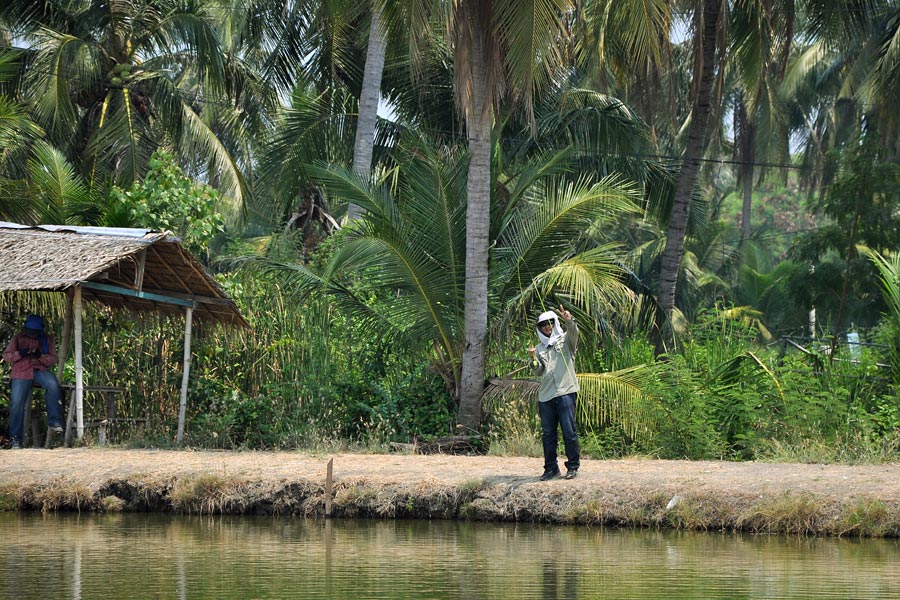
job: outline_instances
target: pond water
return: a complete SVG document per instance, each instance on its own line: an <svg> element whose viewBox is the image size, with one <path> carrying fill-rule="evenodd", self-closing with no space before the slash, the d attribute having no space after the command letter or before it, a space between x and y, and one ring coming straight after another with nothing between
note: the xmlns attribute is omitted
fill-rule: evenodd
<svg viewBox="0 0 900 600"><path fill-rule="evenodd" d="M537 525L412 521L311 520L261 517L196 517L136 514L96 515L0 513L0 598L20 599L71 598L217 598L418 599L707 598L900 598L900 542L893 540L794 538Z"/></svg>

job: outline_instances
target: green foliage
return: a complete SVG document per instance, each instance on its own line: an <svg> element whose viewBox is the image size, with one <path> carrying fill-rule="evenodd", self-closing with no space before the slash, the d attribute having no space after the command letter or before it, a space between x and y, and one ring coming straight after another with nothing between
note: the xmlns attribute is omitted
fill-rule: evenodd
<svg viewBox="0 0 900 600"><path fill-rule="evenodd" d="M707 312L701 321L695 324L693 337L682 345L682 352L669 356L656 366L657 377L644 382L642 392L655 400L663 416L657 420L649 440L631 439L610 428L595 430L582 426L587 447L601 455L636 453L671 458L746 460L789 455L789 448L831 448L831 453L800 451L794 459L838 459L844 461L892 460L896 455L896 432L900 430L900 399L876 363L879 359L878 351L866 348L858 361L836 360L796 352L782 355L776 347L758 347L756 330L747 323L729 317L729 311ZM634 343L603 350L606 362L620 361L614 356L619 350L627 356L634 353Z"/></svg>
<svg viewBox="0 0 900 600"><path fill-rule="evenodd" d="M900 168L880 146L875 134L869 134L852 147L834 155L842 168L826 193L814 198L810 206L814 213L827 217L828 224L798 238L792 246L789 255L792 259L816 266L804 286L813 297L808 298L806 306L816 305L820 319L833 322L840 313L842 321L836 325L842 329L850 322L872 326L885 307L881 296L876 293L878 274L872 263L859 256L858 248L862 246L881 251L897 248L900 244L900 221L896 209L900 195ZM849 292L843 294L844 285Z"/></svg>
<svg viewBox="0 0 900 600"><path fill-rule="evenodd" d="M464 328L467 154L457 141L459 111L451 105L454 45L438 43L411 62L392 54L386 89L402 118L397 124L380 123L372 179L335 168L351 159L365 6L331 13L341 3L314 3L298 22L276 4L223 13L214 3L167 0L118 3L112 19L99 3L47 1L41 11L22 0L0 5L0 19L7 27L0 50L0 216L23 222L103 223L172 230L195 255L206 256L224 224L218 212L256 188L254 229L230 232L244 253L265 255L271 268L220 276L253 327L230 333L198 325L188 407L190 443L223 448L322 447L444 435L452 431ZM585 327L577 369L584 374L579 416L586 454L604 457L638 453L669 457L748 459L779 455L848 460L895 457L900 418L900 326L895 259L886 254L900 246L894 113L896 8L872 24L863 10L850 22L837 12L793 15L811 45L779 94L763 85L772 50L786 40L752 39L752 18L740 5L729 13L727 59L752 102L758 145L788 150L775 96L790 95L794 131L808 132L804 154L827 158L839 171L805 212L797 179L766 177L754 194L756 232L750 242L737 235L738 198L725 198L717 214L715 200L696 193L677 289L686 338L676 354L655 357L636 313L656 280L675 179L673 171L644 157L683 153L677 130L691 105L684 96L652 93L653 81L633 69L669 57L658 82L674 90L689 90L693 48L668 46L668 8L660 2L652 18L624 11L589 11L577 44L545 61L538 81L531 74L533 37L514 34L504 63L514 89L498 104L491 181L488 372L492 383L517 370L530 339L514 331L540 306L562 300ZM144 439L171 444L181 372L181 323L152 317L140 321L100 310L86 317L86 375L95 382L125 382L119 413L148 419ZM873 327L880 347L866 350L857 362L760 346L766 331L805 329L809 307L817 307L820 323L834 320L847 278L846 320ZM490 433L496 451L539 454L533 403L492 405ZM553 10L522 20L514 2L500 24L557 33L563 24ZM572 56L593 56L579 41L606 40L603 73L569 63L556 72L548 65ZM348 200L368 210L367 218L321 242ZM541 82L558 84L520 113L509 111L507 101ZM611 82L640 101L631 108L594 83ZM782 262L787 235L799 226L810 229ZM844 43L839 55L816 45L823 33ZM425 86L407 86L413 65L431 76ZM857 257L860 242L888 257L880 262ZM221 188L226 196L187 178L178 165ZM724 165L707 171L714 180L734 180ZM730 141L711 134L710 159ZM829 171L815 167L797 178L803 182ZM281 228L303 230L303 235L272 236ZM89 410L99 413L103 399L87 398ZM106 205L97 199L114 182L114 188ZM638 221L639 206L657 218ZM441 131L445 139L432 139L421 131ZM788 13L758 23L781 24Z"/></svg>
<svg viewBox="0 0 900 600"><path fill-rule="evenodd" d="M887 307L887 312L883 317L881 325L881 337L888 350L887 355L891 369L891 377L895 386L900 386L900 254L884 256L876 251L867 250L868 256L879 272L879 281L884 302Z"/></svg>
<svg viewBox="0 0 900 600"><path fill-rule="evenodd" d="M127 191L114 186L111 191L110 214L124 215L127 220L107 223L116 226L138 226L160 231L169 231L182 238L186 248L196 255L205 255L213 239L224 231L224 221L217 211L219 193L209 186L199 183L187 177L168 152L157 150L150 159L150 168L143 181L134 183Z"/></svg>

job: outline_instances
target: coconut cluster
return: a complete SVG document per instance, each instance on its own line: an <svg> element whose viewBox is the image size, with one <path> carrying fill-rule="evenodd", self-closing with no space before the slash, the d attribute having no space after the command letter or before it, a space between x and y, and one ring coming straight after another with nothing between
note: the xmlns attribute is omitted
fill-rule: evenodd
<svg viewBox="0 0 900 600"><path fill-rule="evenodd" d="M118 63L112 68L110 79L110 85L115 86L121 86L125 80L127 80L131 76L132 65L128 63Z"/></svg>

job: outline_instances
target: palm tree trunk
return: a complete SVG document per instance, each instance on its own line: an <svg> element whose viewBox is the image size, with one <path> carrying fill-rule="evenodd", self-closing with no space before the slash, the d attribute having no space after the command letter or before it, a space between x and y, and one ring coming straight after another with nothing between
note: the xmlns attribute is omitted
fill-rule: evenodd
<svg viewBox="0 0 900 600"><path fill-rule="evenodd" d="M382 26L382 7L378 0L373 0L372 11L366 59L359 102L352 168L354 173L360 176L367 176L371 168L375 130L383 69L384 65L387 39ZM349 221L362 217L362 209L351 203L346 211Z"/></svg>
<svg viewBox="0 0 900 600"><path fill-rule="evenodd" d="M741 241L746 241L750 238L751 232L752 196L753 165L742 165L743 176L742 186L743 200L742 204ZM750 160L746 158L743 160Z"/></svg>
<svg viewBox="0 0 900 600"><path fill-rule="evenodd" d="M716 42L721 0L703 0L702 5L701 50L698 54L699 59L694 68L695 77L699 72L699 78L695 102L692 110L683 162L677 183L669 223L666 245L662 256L659 291L659 301L664 314L670 318L674 308L676 285L686 232L689 219L690 205L705 147L710 109L710 100L714 79L714 71L717 46Z"/></svg>
<svg viewBox="0 0 900 600"><path fill-rule="evenodd" d="M746 109L746 104L742 98L738 104L738 120L740 127L740 166L743 198L741 216L741 242L746 241L751 237L752 190L754 171L754 164L755 128L750 122Z"/></svg>
<svg viewBox="0 0 900 600"><path fill-rule="evenodd" d="M488 300L487 296L489 241L492 102L489 95L486 58L486 44L483 37L477 33L472 36L471 69L471 101L466 104L466 123L470 156L467 182L465 311L464 343L460 385L459 424L471 432L478 429L481 418L481 403L485 380L485 342L487 334Z"/></svg>

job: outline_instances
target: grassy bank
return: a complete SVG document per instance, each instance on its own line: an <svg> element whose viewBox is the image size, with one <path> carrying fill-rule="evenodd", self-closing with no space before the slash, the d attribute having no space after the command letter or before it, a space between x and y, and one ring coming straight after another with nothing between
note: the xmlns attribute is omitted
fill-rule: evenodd
<svg viewBox="0 0 900 600"><path fill-rule="evenodd" d="M331 516L338 518L409 518L556 523L561 524L831 536L900 537L900 497L895 490L899 466L855 467L836 465L794 465L641 460L585 462L578 480L539 483L534 476L540 461L522 458L372 455L343 455L336 457ZM65 453L32 451L5 454L18 460L0 467L0 506L3 510L107 512L149 511L194 514L270 515L284 517L324 517L326 504L325 457L285 453L211 453L72 450ZM45 472L35 466L35 458L56 463Z"/></svg>

